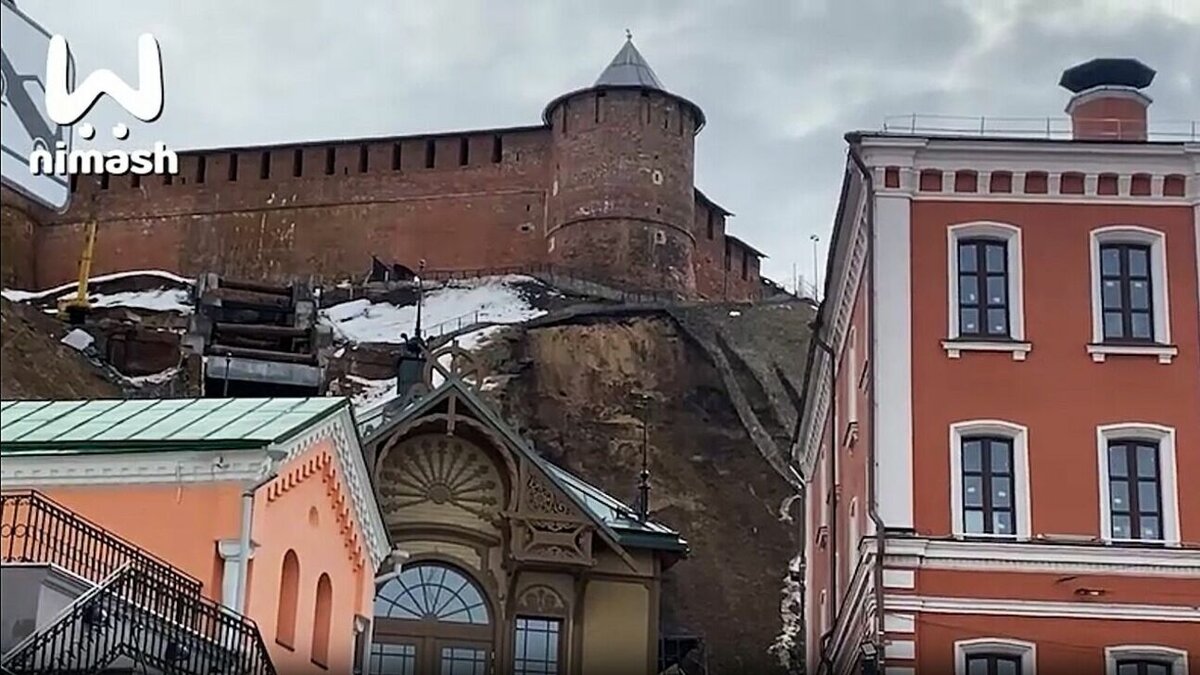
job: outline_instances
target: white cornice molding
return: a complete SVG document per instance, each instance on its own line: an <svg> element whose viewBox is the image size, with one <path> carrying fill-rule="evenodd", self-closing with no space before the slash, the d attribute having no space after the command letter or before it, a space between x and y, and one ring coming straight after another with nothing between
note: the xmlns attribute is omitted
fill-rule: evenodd
<svg viewBox="0 0 1200 675"><path fill-rule="evenodd" d="M248 450L183 452L125 452L94 454L30 455L11 454L5 457L0 465L0 480L7 489L53 486L110 485L127 484L235 482L252 481L261 476L263 467L268 459L265 448Z"/></svg>
<svg viewBox="0 0 1200 675"><path fill-rule="evenodd" d="M1077 545L1008 541L963 541L896 538L887 540L887 567L948 570L1003 571L1064 573L1089 573L1122 576L1200 577L1200 551L1193 548L1128 547L1099 545Z"/></svg>
<svg viewBox="0 0 1200 675"><path fill-rule="evenodd" d="M383 522L362 451L360 439L353 423L349 406L293 439L283 446L286 456L281 465L286 466L318 442L327 438L331 439L335 449L335 458L350 495L357 524L365 537L373 568L377 568L391 552L386 527Z"/></svg>
<svg viewBox="0 0 1200 675"><path fill-rule="evenodd" d="M1200 623L1200 607L1181 605L1158 605L1123 603L1105 603L1057 601L1043 601L965 597L929 597L925 596L889 594L884 597L885 611L980 615L1015 616L1068 619L1092 619Z"/></svg>

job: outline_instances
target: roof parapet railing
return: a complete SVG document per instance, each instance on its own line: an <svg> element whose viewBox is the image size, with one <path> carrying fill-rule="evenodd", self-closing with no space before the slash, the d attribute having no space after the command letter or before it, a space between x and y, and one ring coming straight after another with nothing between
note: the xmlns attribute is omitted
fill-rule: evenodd
<svg viewBox="0 0 1200 675"><path fill-rule="evenodd" d="M1177 142L1200 142L1200 120L1173 120L1145 122L1116 118L1021 117L959 116L914 113L910 114L885 117L881 131L885 133L911 135L1070 140L1074 137L1074 126L1086 126L1090 138L1107 137L1117 140L1143 132L1149 141Z"/></svg>

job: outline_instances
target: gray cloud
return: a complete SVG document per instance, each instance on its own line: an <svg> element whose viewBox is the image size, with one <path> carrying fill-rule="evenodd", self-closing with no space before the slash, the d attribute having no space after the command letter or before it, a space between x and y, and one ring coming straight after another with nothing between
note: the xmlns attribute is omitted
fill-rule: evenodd
<svg viewBox="0 0 1200 675"><path fill-rule="evenodd" d="M1055 85L1062 69L1093 56L1137 56L1161 72L1152 90L1156 120L1200 118L1200 3L1195 0L1057 0L1053 4L1034 0L755 0L656 0L489 2L485 0L335 2L331 0L164 2L160 0L17 0L20 7L51 29L68 36L82 72L105 66L132 78L137 34L152 31L163 45L168 100L164 116L152 128L134 127L134 140L162 140L181 148L535 124L545 103L557 94L591 82L620 46L626 27L667 86L704 107L710 123L698 138L697 183L736 214L732 230L769 254L764 271L777 279L791 280L793 266L810 279L813 269L810 233L827 239L844 159L843 132L878 128L885 115L911 112L1021 117L1061 115L1067 95ZM99 104L95 121L102 131L126 116L111 103Z"/></svg>

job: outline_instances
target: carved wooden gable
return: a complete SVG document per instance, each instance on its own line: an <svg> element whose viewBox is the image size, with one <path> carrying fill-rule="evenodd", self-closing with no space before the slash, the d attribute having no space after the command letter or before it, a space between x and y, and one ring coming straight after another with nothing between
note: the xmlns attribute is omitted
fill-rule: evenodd
<svg viewBox="0 0 1200 675"><path fill-rule="evenodd" d="M520 467L519 507L509 523L512 529L512 558L519 560L590 566L595 562L592 553L594 526L591 520L580 511L576 505L529 460L523 460Z"/></svg>
<svg viewBox="0 0 1200 675"><path fill-rule="evenodd" d="M506 507L504 483L497 465L484 449L465 439L441 433L425 433L402 440L381 459L377 484L381 503L389 527L401 527L423 522L441 523L494 532L501 524L500 516Z"/></svg>
<svg viewBox="0 0 1200 675"><path fill-rule="evenodd" d="M430 356L426 379L431 391L393 420L379 436L376 484L389 527L397 529L428 524L446 524L486 531L494 536L507 531L507 557L517 561L575 566L593 566L593 540L602 527L549 477L530 448L477 396L478 373L455 344ZM604 539L624 554L609 536Z"/></svg>

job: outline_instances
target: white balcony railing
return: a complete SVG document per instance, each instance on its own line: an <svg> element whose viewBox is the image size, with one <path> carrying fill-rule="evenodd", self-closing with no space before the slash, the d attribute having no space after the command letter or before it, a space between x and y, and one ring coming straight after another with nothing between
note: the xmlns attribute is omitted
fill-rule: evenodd
<svg viewBox="0 0 1200 675"><path fill-rule="evenodd" d="M911 114L885 117L882 131L891 134L906 134L926 136L964 136L1070 140L1073 136L1073 120L1068 117L1002 117ZM1075 122L1087 127L1090 137L1110 137L1114 140L1132 136L1144 130L1147 140L1169 142L1200 142L1200 120L1153 121L1146 125L1134 122L1131 130L1129 120L1113 119L1083 119Z"/></svg>

